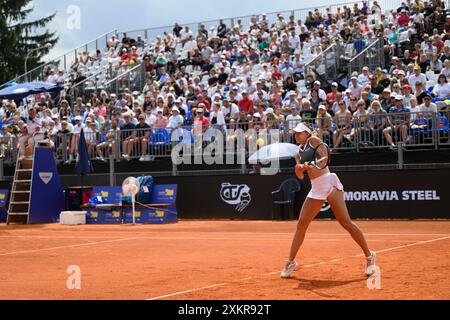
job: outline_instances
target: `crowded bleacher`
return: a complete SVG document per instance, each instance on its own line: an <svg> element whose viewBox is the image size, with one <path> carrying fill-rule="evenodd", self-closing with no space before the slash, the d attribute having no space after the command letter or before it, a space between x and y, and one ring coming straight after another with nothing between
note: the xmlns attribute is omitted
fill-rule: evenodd
<svg viewBox="0 0 450 320"><path fill-rule="evenodd" d="M450 18L442 1L408 0L398 8L387 10L373 0L370 7L364 2L338 7L336 11L311 11L305 19L296 20L294 16L285 17L280 13L273 22L264 14L255 16L247 29L239 20L234 26L222 22L208 29L203 24L195 32L176 23L172 31L159 35L152 43L141 37L134 38L125 33L111 37L105 50L80 53L68 70L45 68L44 81L65 86L59 95L42 94L31 96L23 101L1 101L0 118L2 125L0 136L0 158L14 159L16 151L24 158L26 148L33 148L36 141L47 139L53 146L58 160L68 163L75 161L80 133L83 128L91 157L104 162L110 153L118 152L122 160L152 161L155 155L171 156L154 147L171 141L171 133L175 130L191 133L191 137L215 129L226 134L227 129L254 129L258 132L280 129L282 141L293 142L289 131L300 122L308 123L336 152L380 149L395 150L401 141L405 146L427 144L427 140L436 138L433 130L439 130L439 138L449 139L448 128L450 97ZM366 66L344 78L339 76L327 82L309 68L332 45L340 46L343 59L349 61L361 54L376 41L382 41L384 63L373 68ZM140 87L130 85L138 72L142 73ZM113 90L107 85L112 79L115 85Z"/></svg>

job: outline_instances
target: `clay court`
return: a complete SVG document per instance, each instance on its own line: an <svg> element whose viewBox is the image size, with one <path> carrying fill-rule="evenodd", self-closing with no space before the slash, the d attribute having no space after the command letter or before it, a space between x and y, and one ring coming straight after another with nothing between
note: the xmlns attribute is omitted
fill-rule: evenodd
<svg viewBox="0 0 450 320"><path fill-rule="evenodd" d="M291 222L183 221L175 225L107 226L89 226L69 227L56 224L33 226L12 226L0 225L0 299L87 299L184 300L249 299L253 300L354 299L450 299L450 222L438 221L397 222L367 221L356 222L366 234L370 246L378 252L378 262L382 275L382 290L369 290L364 273L364 260L359 249L335 221L318 221L313 223L299 257L300 267L289 280L280 280L279 273L287 256L296 223ZM81 268L81 290L67 290L67 267L74 264Z"/></svg>

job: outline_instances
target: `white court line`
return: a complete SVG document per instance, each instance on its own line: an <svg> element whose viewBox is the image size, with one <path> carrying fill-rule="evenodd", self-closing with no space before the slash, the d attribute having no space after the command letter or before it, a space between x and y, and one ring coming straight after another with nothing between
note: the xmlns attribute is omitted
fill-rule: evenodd
<svg viewBox="0 0 450 320"><path fill-rule="evenodd" d="M263 274L259 276L245 278L236 280L231 282L218 284L206 287L198 288L170 294L162 296L151 298L145 300L158 300L166 298L185 294L208 289L211 288L221 287L228 284L245 281L257 279L263 276L271 276L280 274L280 270L275 272ZM411 244L391 248L377 251L377 253L383 253L401 249L409 247L421 245L450 239L450 236L441 238L418 242ZM362 257L365 255L363 254L359 255L345 258L341 258L323 262L302 266L298 269L310 268L316 266L342 261L348 258Z"/></svg>
<svg viewBox="0 0 450 320"><path fill-rule="evenodd" d="M294 232L277 233L273 233L261 231L262 232L219 232L197 231L174 231L162 230L164 231L146 232L135 232L132 234L142 236L155 234L160 235L163 233L168 234L190 234L194 233L199 234L207 234L212 235L216 234L223 235L262 235L260 234L269 235L287 235L292 236ZM365 236L450 236L450 233L364 233ZM101 234L107 234L120 235L121 231L118 232L114 231L77 230L74 232L85 234L89 232L95 233L96 235ZM343 232L339 233L308 232L307 236L315 236L313 235L322 236L348 236L348 233ZM46 230L44 232L67 233L67 230ZM8 230L8 232L13 232L17 230ZM38 233L42 233L41 231Z"/></svg>
<svg viewBox="0 0 450 320"><path fill-rule="evenodd" d="M0 254L0 256L5 256L18 254L31 253L61 249L73 248L86 246L102 244L109 243L125 241L134 240L138 238L134 237L132 238L127 238L111 240L95 242L91 242L83 244L70 245L64 246L54 247L41 249L31 250L19 251Z"/></svg>
<svg viewBox="0 0 450 320"><path fill-rule="evenodd" d="M232 237L228 238L206 237L153 237L137 236L133 239L152 240L178 240L182 241L187 240L196 240L201 241L205 240L212 241L216 240L219 241L240 241L244 240L255 241L292 241L292 238L254 238L246 237L238 238ZM75 240L92 239L101 239L114 238L112 237L88 237L90 236L82 237L48 236L0 236L0 238L9 239L9 238L14 239L14 238L25 239L59 239ZM368 239L368 241L373 242L392 242L394 243L417 242L417 240L376 240ZM306 241L316 241L333 242L342 241L342 239L336 239L330 238L326 239L316 238L308 238L307 236ZM119 240L118 238L113 240Z"/></svg>

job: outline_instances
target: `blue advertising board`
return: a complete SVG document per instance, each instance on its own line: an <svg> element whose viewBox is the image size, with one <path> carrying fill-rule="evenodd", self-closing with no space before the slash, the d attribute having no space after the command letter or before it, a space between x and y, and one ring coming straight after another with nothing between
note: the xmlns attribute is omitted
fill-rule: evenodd
<svg viewBox="0 0 450 320"><path fill-rule="evenodd" d="M9 190L0 190L0 223L2 223L6 222L7 218L7 206L8 202Z"/></svg>

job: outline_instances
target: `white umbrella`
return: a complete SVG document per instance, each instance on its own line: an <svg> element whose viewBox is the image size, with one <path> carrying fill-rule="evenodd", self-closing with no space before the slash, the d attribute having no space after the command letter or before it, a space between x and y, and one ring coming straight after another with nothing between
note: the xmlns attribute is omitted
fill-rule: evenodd
<svg viewBox="0 0 450 320"><path fill-rule="evenodd" d="M286 143L276 143L263 147L249 158L249 164L256 164L260 162L269 162L279 160L285 160L289 159L294 158L299 149L297 145Z"/></svg>

